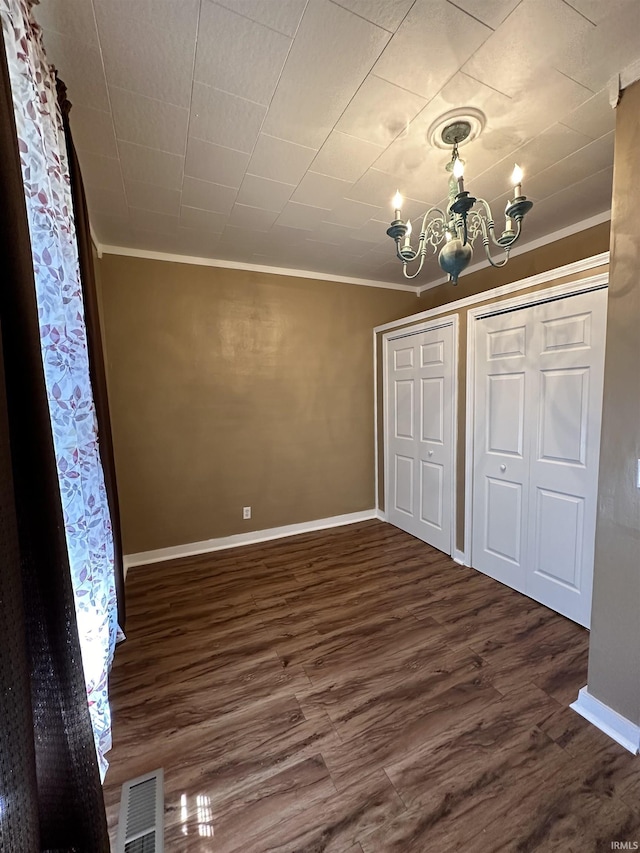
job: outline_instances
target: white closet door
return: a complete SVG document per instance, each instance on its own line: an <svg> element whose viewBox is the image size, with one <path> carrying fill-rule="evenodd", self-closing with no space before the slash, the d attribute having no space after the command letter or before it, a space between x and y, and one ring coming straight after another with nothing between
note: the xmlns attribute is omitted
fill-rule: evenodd
<svg viewBox="0 0 640 853"><path fill-rule="evenodd" d="M607 300L607 291L600 290L536 307L532 354L538 367L532 374L531 390L534 403L535 431L530 468L530 486L531 502L528 551L531 558L526 594L584 625L590 623L599 458Z"/></svg>
<svg viewBox="0 0 640 853"><path fill-rule="evenodd" d="M441 327L389 340L387 347L386 429L386 518L395 525L448 554L452 551L453 403L454 330L452 323Z"/></svg>
<svg viewBox="0 0 640 853"><path fill-rule="evenodd" d="M526 401L528 388L527 363L530 343L529 308L486 318L476 322L476 369L474 433L473 522L472 554L474 567L517 590L524 592L527 563L527 531L526 522L529 510L528 469L528 451L531 424L526 415Z"/></svg>
<svg viewBox="0 0 640 853"><path fill-rule="evenodd" d="M607 295L604 289L493 316L476 321L472 564L476 568L584 625L590 622L600 436Z"/></svg>

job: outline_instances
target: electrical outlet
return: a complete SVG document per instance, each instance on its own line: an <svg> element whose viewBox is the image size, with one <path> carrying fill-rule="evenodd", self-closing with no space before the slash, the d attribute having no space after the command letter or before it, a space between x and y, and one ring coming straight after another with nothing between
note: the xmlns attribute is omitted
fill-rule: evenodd
<svg viewBox="0 0 640 853"><path fill-rule="evenodd" d="M248 506L247 507L243 507L243 520L246 520L251 519L251 508L252 507Z"/></svg>

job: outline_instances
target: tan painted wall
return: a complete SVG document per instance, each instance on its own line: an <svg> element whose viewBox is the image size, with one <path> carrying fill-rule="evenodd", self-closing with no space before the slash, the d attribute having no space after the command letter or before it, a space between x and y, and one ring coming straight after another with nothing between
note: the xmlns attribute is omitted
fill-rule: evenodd
<svg viewBox="0 0 640 853"><path fill-rule="evenodd" d="M640 188L640 82L624 92L617 110L613 194L611 261L597 524L594 585L588 683L590 693L636 724L640 724L640 491L636 486L636 461L640 456L640 230L636 209Z"/></svg>
<svg viewBox="0 0 640 853"><path fill-rule="evenodd" d="M369 509L374 506L374 480L372 327L412 312L419 301L413 293L107 255L99 261L116 463L125 553L132 553ZM242 506L253 506L252 521L242 521Z"/></svg>
<svg viewBox="0 0 640 853"><path fill-rule="evenodd" d="M419 301L418 312L441 307L441 314L457 314L459 323L458 418L456 469L456 548L464 550L464 532L466 400L467 320L467 308L451 311L446 304L472 296L477 295L505 284L517 281L608 250L609 222L553 243L512 259L504 269L487 268L461 278L458 286L446 285L426 291ZM607 265L598 268L562 277L523 289L517 295L529 293L607 271ZM378 449L379 480L378 487L379 506L384 507L383 445L381 440ZM512 294L502 297L491 297L477 302L472 307L512 298ZM382 371L378 370L378 400L382 400ZM382 407L380 403L378 411L378 433L382 436ZM378 337L378 363L381 364L381 333Z"/></svg>

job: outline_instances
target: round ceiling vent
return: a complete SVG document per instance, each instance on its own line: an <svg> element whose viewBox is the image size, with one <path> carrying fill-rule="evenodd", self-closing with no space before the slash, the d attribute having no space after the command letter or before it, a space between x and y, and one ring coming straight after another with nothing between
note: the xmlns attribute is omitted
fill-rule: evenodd
<svg viewBox="0 0 640 853"><path fill-rule="evenodd" d="M428 142L436 148L449 149L456 141L460 147L474 140L481 134L486 122L486 117L481 111L472 107L466 107L452 110L439 117L430 127L427 136Z"/></svg>

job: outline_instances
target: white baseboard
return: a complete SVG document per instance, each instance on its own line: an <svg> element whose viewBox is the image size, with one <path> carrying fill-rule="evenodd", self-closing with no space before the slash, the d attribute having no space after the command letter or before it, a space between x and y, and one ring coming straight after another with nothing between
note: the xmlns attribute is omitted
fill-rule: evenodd
<svg viewBox="0 0 640 853"><path fill-rule="evenodd" d="M466 566L467 564L466 560L466 556L464 552L457 549L454 549L452 556L452 559L457 563L461 565Z"/></svg>
<svg viewBox="0 0 640 853"><path fill-rule="evenodd" d="M376 508L375 513L375 518L382 521L387 521L386 513L382 510L380 508Z"/></svg>
<svg viewBox="0 0 640 853"><path fill-rule="evenodd" d="M267 529L260 530L192 543L125 555L124 560L125 577L127 570L131 567L196 555L295 535L305 532L316 531L378 518L377 511L372 509L332 517Z"/></svg>
<svg viewBox="0 0 640 853"><path fill-rule="evenodd" d="M634 755L640 753L640 726L633 723L590 694L586 685L579 691L578 698L570 707Z"/></svg>

